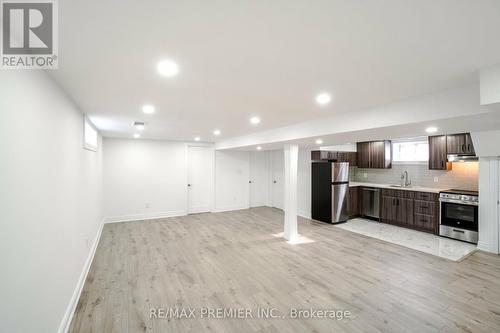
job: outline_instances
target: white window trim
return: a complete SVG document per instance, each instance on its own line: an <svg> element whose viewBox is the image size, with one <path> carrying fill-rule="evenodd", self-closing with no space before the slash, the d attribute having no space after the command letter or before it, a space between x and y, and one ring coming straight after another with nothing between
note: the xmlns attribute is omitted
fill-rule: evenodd
<svg viewBox="0 0 500 333"><path fill-rule="evenodd" d="M87 116L84 115L82 139L83 139L83 148L90 151L97 152L98 148L99 141L98 139L99 133L97 129ZM97 139L96 146L91 145L86 143L85 136L85 128L86 124L87 124L95 130L97 134Z"/></svg>

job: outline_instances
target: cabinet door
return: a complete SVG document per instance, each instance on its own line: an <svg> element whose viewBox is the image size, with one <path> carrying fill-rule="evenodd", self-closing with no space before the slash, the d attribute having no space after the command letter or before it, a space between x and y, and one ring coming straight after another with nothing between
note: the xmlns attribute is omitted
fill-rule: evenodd
<svg viewBox="0 0 500 333"><path fill-rule="evenodd" d="M434 170L447 170L447 137L444 135L440 136L431 136L428 138L429 144L429 169Z"/></svg>
<svg viewBox="0 0 500 333"><path fill-rule="evenodd" d="M369 147L370 165L371 168L385 168L385 145L384 141L374 141L369 143Z"/></svg>
<svg viewBox="0 0 500 333"><path fill-rule="evenodd" d="M349 199L348 203L349 211L349 216L355 216L359 215L359 187L350 187L349 190Z"/></svg>
<svg viewBox="0 0 500 333"><path fill-rule="evenodd" d="M370 168L370 143L368 142L358 142L357 145L357 164L359 168Z"/></svg>
<svg viewBox="0 0 500 333"><path fill-rule="evenodd" d="M455 134L453 135L448 135L447 138L447 153L450 154L464 154L466 150L466 135L464 134Z"/></svg>
<svg viewBox="0 0 500 333"><path fill-rule="evenodd" d="M396 203L396 217L395 219L397 223L403 225L410 226L410 227L414 225L414 200L412 199L397 198Z"/></svg>
<svg viewBox="0 0 500 333"><path fill-rule="evenodd" d="M465 152L466 154L475 155L475 152L471 137L469 133L465 134Z"/></svg>
<svg viewBox="0 0 500 333"><path fill-rule="evenodd" d="M384 222L388 222L389 223L395 220L396 216L396 202L397 198L388 196L382 196L381 199L381 218Z"/></svg>
<svg viewBox="0 0 500 333"><path fill-rule="evenodd" d="M328 160L329 158L329 151L319 150L315 151L311 151L311 160L316 161L324 160Z"/></svg>
<svg viewBox="0 0 500 333"><path fill-rule="evenodd" d="M350 166L358 166L357 161L357 153L355 152L349 152L348 160L350 164Z"/></svg>

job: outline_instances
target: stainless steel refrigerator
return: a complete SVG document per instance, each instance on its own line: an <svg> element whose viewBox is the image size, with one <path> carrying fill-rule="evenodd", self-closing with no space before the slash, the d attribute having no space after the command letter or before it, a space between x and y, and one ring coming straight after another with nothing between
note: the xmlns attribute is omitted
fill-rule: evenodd
<svg viewBox="0 0 500 333"><path fill-rule="evenodd" d="M347 221L349 215L348 208L349 186L349 163L343 162L312 162L312 188L311 213L313 219L329 223L338 223Z"/></svg>

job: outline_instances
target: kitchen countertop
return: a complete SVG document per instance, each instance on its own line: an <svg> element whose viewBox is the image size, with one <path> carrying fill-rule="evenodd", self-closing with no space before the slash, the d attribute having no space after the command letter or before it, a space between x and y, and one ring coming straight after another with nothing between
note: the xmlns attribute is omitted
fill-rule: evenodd
<svg viewBox="0 0 500 333"><path fill-rule="evenodd" d="M359 186L368 187L383 188L399 190L412 191L426 192L437 193L447 190L448 189L440 188L433 188L425 187L413 186L405 188L401 187L394 187L390 186L393 184L379 184L375 183L357 182L349 182L349 187L361 187Z"/></svg>

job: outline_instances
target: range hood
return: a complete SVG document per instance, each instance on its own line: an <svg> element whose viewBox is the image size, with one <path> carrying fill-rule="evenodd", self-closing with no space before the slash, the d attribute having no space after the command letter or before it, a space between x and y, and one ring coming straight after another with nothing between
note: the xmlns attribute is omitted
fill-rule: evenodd
<svg viewBox="0 0 500 333"><path fill-rule="evenodd" d="M477 161L479 160L477 156L475 155L465 155L455 154L446 155L449 162L470 162Z"/></svg>

